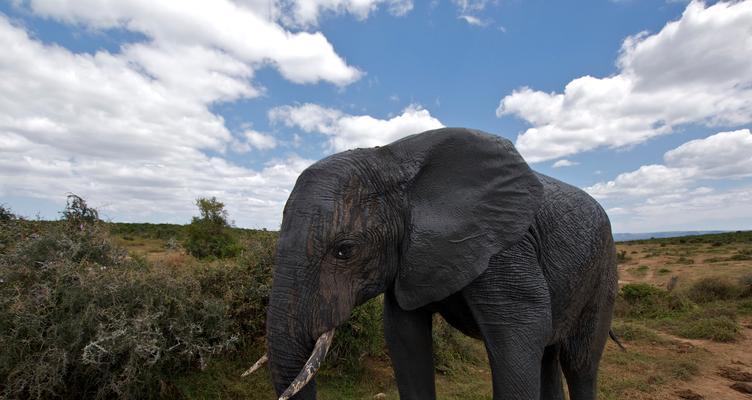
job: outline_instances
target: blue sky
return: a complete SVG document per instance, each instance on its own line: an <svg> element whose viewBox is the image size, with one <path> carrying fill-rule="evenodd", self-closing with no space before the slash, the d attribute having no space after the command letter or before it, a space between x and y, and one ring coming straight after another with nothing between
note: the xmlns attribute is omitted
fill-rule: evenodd
<svg viewBox="0 0 752 400"><path fill-rule="evenodd" d="M66 2L37 0L0 2L0 44L8 50L0 64L0 201L22 215L56 218L69 191L84 196L111 220L186 223L195 212L192 200L199 196L216 196L225 202L237 226L278 228L281 209L298 173L312 162L336 151L388 143L402 136L441 126L462 126L484 130L512 140L534 169L585 189L605 206L616 232L751 228L752 220L752 133L752 2L720 3L637 1L542 2L538 1L282 0L236 0L163 2L82 0Z"/></svg>

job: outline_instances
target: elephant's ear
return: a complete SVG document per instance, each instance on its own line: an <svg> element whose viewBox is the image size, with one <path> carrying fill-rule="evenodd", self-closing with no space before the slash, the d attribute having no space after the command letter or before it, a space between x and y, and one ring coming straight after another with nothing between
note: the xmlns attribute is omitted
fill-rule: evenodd
<svg viewBox="0 0 752 400"><path fill-rule="evenodd" d="M478 131L452 128L445 128L408 137L388 145L411 177L405 187L408 200L405 237L403 243L400 269L396 278L395 293L401 307L410 310L444 298L466 286L486 269L491 256L517 242L529 228L538 209L543 186L509 140Z"/></svg>

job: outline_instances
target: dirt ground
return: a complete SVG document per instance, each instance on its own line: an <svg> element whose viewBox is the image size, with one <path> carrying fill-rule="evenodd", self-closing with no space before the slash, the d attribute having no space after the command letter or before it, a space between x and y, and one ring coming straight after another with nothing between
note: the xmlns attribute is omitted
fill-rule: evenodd
<svg viewBox="0 0 752 400"><path fill-rule="evenodd" d="M678 342L709 351L710 355L705 362L699 365L700 369L698 375L688 382L672 382L655 394L655 399L671 399L682 398L677 394L688 390L709 399L749 400L752 396L751 394L743 394L731 388L734 383L747 380L735 376L736 380L721 376L722 369L741 372L742 378L746 372L752 379L752 330L748 321L744 325L743 337L735 343L720 343L707 340L692 340L675 337L670 337Z"/></svg>
<svg viewBox="0 0 752 400"><path fill-rule="evenodd" d="M751 243L734 243L721 245L709 243L677 244L621 244L616 245L625 260L619 266L620 284L646 282L665 289L673 279L676 285L683 285L704 277L719 276L734 280L743 275L752 273L752 260L735 260L734 255L749 251L752 247ZM752 394L745 394L731 388L732 385L752 385L752 318L741 318L742 332L737 342L723 343L707 340L694 340L677 337L661 331L654 331L661 337L678 344L676 352L689 351L703 354L697 364L698 370L688 379L671 379L656 385L655 389L645 392L635 391L625 398L662 400L667 399L724 399L735 400L752 399ZM634 342L637 352L642 345Z"/></svg>

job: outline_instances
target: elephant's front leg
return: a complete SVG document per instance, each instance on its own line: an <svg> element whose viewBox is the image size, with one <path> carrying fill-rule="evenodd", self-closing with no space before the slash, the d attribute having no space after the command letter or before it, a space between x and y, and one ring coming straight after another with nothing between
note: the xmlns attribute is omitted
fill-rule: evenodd
<svg viewBox="0 0 752 400"><path fill-rule="evenodd" d="M485 343L492 371L494 399L540 399L542 362L545 348L552 336L551 308L548 287L537 264L534 254L525 252L524 243L515 245L502 256L493 256L489 264L489 268L467 287L462 292L475 318Z"/></svg>
<svg viewBox="0 0 752 400"><path fill-rule="evenodd" d="M401 309L396 300L392 291L388 290L385 295L384 302L384 318L385 336L394 370L401 400L424 399L435 399L435 390L432 345L432 314L425 310L408 311Z"/></svg>

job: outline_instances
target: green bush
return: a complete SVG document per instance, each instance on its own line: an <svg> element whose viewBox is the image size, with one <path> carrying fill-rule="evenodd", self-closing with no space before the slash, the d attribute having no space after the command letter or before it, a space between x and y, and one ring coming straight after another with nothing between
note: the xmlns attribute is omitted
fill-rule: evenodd
<svg viewBox="0 0 752 400"><path fill-rule="evenodd" d="M458 365L464 365L468 362L478 362L475 356L478 352L473 349L473 346L478 344L475 339L468 337L454 328L440 316L436 315L433 321L433 328L432 332L433 340L433 352L434 366L437 372L445 374L451 374L455 372Z"/></svg>
<svg viewBox="0 0 752 400"><path fill-rule="evenodd" d="M737 253L728 258L730 259L728 260L735 261L739 261L752 260L752 250L748 249L744 249L746 250L738 250Z"/></svg>
<svg viewBox="0 0 752 400"><path fill-rule="evenodd" d="M612 330L617 334L619 338L628 341L644 341L660 343L665 341L653 330L636 323L615 320L612 324Z"/></svg>
<svg viewBox="0 0 752 400"><path fill-rule="evenodd" d="M741 293L741 288L736 284L728 279L717 277L706 277L695 282L688 288L687 293L688 297L693 301L697 303L706 303L719 300L730 300L738 297Z"/></svg>
<svg viewBox="0 0 752 400"><path fill-rule="evenodd" d="M340 371L349 370L357 370L360 366L364 356L379 357L384 355L383 325L382 321L383 307L383 296L378 296L353 310L350 318L336 330L332 346L327 357L327 363Z"/></svg>
<svg viewBox="0 0 752 400"><path fill-rule="evenodd" d="M15 237L21 233L16 227L18 223L18 218L10 209L3 205L0 205L0 254L4 253L19 239Z"/></svg>
<svg viewBox="0 0 752 400"><path fill-rule="evenodd" d="M223 204L214 197L210 198L198 198L196 203L201 215L193 218L191 223L186 228L186 239L183 246L190 254L199 259L208 258L223 258L234 257L240 252L241 248L231 230L227 221L227 213Z"/></svg>
<svg viewBox="0 0 752 400"><path fill-rule="evenodd" d="M619 292L615 308L615 315L628 318L661 318L685 311L692 307L691 302L683 295L673 292L668 292L646 283L625 284Z"/></svg>
<svg viewBox="0 0 752 400"><path fill-rule="evenodd" d="M124 252L112 245L104 225L95 218L80 218L97 214L85 212L85 202L75 201L68 206L62 222L41 224L34 221L19 221L15 226L20 232L35 231L29 235L13 234L19 237L0 258L0 398L38 399L119 398L126 399L157 398L167 379L191 370L203 369L212 357L252 344L263 335L276 235L257 236L246 252L233 263L217 264L186 263L179 268L163 268L137 256L126 257Z"/></svg>
<svg viewBox="0 0 752 400"><path fill-rule="evenodd" d="M627 303L634 306L644 304L654 304L665 297L664 291L656 287L646 283L635 283L633 284L627 284L622 287L619 294L622 299Z"/></svg>
<svg viewBox="0 0 752 400"><path fill-rule="evenodd" d="M13 213L11 209L3 204L0 204L0 223L2 223L12 221L17 219L17 216Z"/></svg>
<svg viewBox="0 0 752 400"><path fill-rule="evenodd" d="M720 342L728 342L735 341L739 336L741 332L741 328L736 319L736 310L727 307L719 306L695 310L683 316L676 321L671 329L675 331L680 336L691 339L708 339Z"/></svg>
<svg viewBox="0 0 752 400"><path fill-rule="evenodd" d="M111 234L122 236L167 240L173 239L183 241L185 237L185 226L181 225L160 223L156 224L150 223L108 223Z"/></svg>
<svg viewBox="0 0 752 400"><path fill-rule="evenodd" d="M745 297L752 297L752 274L745 274L739 278L740 292L740 296Z"/></svg>

